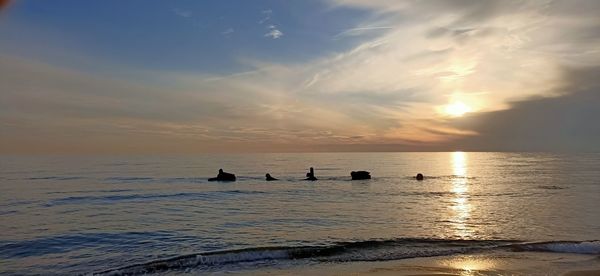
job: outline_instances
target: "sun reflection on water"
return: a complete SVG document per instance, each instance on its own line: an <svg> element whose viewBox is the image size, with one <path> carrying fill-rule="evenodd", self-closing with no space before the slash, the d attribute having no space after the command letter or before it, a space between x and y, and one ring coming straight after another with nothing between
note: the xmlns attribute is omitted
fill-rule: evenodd
<svg viewBox="0 0 600 276"><path fill-rule="evenodd" d="M468 238L472 236L472 230L468 229L467 222L470 217L471 206L468 195L469 189L467 174L467 154L463 152L453 152L451 157L451 163L453 171L452 184L451 190L454 194L451 200L452 204L450 208L452 209L453 213L452 221L454 222L454 227L455 235L462 238Z"/></svg>
<svg viewBox="0 0 600 276"><path fill-rule="evenodd" d="M443 262L451 268L459 270L458 275L464 276L477 275L486 275L491 272L497 268L499 264L497 260L488 258L477 257L469 256L464 257L459 257Z"/></svg>

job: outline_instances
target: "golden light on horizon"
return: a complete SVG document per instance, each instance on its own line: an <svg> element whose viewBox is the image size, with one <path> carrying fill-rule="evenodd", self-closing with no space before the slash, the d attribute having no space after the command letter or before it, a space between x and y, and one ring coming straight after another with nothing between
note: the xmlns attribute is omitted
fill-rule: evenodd
<svg viewBox="0 0 600 276"><path fill-rule="evenodd" d="M460 117L469 112L473 109L461 101L457 101L445 106L444 111L446 114L455 117Z"/></svg>

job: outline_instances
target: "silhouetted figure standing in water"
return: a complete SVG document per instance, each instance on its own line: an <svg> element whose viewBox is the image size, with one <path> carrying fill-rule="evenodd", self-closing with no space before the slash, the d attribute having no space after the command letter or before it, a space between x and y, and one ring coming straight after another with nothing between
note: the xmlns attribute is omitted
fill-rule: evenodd
<svg viewBox="0 0 600 276"><path fill-rule="evenodd" d="M233 174L225 172L221 169L219 169L219 173L218 173L217 177L213 178L209 178L208 181L236 181L236 176Z"/></svg>
<svg viewBox="0 0 600 276"><path fill-rule="evenodd" d="M424 180L424 178L423 174L419 173L418 173L415 178L416 178L416 180L420 181Z"/></svg>
<svg viewBox="0 0 600 276"><path fill-rule="evenodd" d="M314 175L314 171L313 167L310 167L310 171L306 175L307 178L304 180L316 181L317 179Z"/></svg>
<svg viewBox="0 0 600 276"><path fill-rule="evenodd" d="M272 181L279 180L273 177L268 173L264 176L266 177L266 181Z"/></svg>

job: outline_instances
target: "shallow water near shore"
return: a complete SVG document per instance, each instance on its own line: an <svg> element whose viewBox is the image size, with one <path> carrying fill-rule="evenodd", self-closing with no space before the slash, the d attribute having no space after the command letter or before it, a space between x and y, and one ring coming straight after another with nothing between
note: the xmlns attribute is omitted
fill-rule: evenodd
<svg viewBox="0 0 600 276"><path fill-rule="evenodd" d="M326 263L383 261L486 252L492 250L507 252L544 252L550 254L600 255L600 154L500 153L355 153L259 154L182 156L88 156L0 157L0 274L81 274L94 273L119 274L252 271L282 266L305 267ZM207 178L215 176L219 168L237 174L237 182L208 182ZM374 177L370 180L350 181L352 170L369 170ZM310 165L314 168L318 181L302 181ZM269 182L263 181L266 172L281 180ZM425 181L415 181L414 176L419 172L425 174Z"/></svg>

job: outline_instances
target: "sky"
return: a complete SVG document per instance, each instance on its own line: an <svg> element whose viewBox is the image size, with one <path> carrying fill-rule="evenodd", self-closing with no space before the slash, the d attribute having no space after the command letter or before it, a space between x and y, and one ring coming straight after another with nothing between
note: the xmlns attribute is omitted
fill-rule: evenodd
<svg viewBox="0 0 600 276"><path fill-rule="evenodd" d="M181 0L55 0L51 1L1 0L0 9L0 154L144 153L267 152L362 151L600 151L600 79L600 1L590 0L403 0L315 0L263 1L225 0L203 1Z"/></svg>

